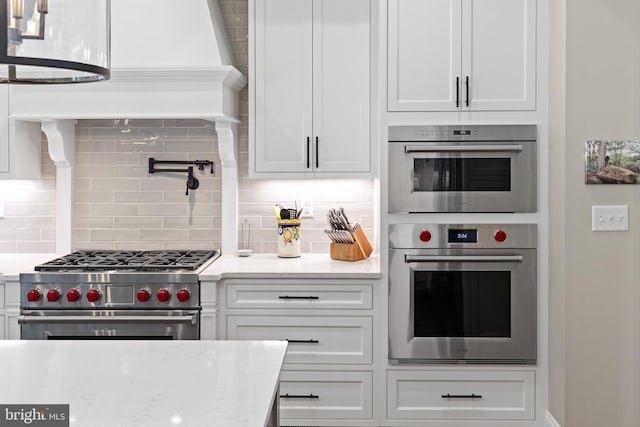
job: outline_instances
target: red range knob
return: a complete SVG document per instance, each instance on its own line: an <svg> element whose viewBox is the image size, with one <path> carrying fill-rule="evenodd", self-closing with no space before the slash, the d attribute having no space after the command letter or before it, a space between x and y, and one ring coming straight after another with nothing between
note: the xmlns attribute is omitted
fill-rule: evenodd
<svg viewBox="0 0 640 427"><path fill-rule="evenodd" d="M80 296L80 292L76 289L71 289L67 292L66 296L68 301L71 302L75 302L79 300L81 295Z"/></svg>
<svg viewBox="0 0 640 427"><path fill-rule="evenodd" d="M502 230L497 230L494 235L494 239L499 242L504 242L507 238L507 233Z"/></svg>
<svg viewBox="0 0 640 427"><path fill-rule="evenodd" d="M431 240L432 236L430 232L426 230L424 230L420 233L419 238L420 240L424 242L428 242Z"/></svg>
<svg viewBox="0 0 640 427"><path fill-rule="evenodd" d="M99 300L101 296L101 293L96 289L89 289L91 290L87 291L86 297L89 302L95 302Z"/></svg>
<svg viewBox="0 0 640 427"><path fill-rule="evenodd" d="M185 302L189 300L190 296L190 292L186 289L182 289L177 292L177 298L179 301L180 302Z"/></svg>
<svg viewBox="0 0 640 427"><path fill-rule="evenodd" d="M40 298L40 292L36 289L32 289L27 292L27 300L30 302L34 302L39 300Z"/></svg>
<svg viewBox="0 0 640 427"><path fill-rule="evenodd" d="M144 289L140 289L136 294L138 301L143 302L145 302L149 300L150 298L150 293L148 290Z"/></svg>
<svg viewBox="0 0 640 427"><path fill-rule="evenodd" d="M47 299L49 302L53 302L58 301L61 296L61 295L59 291L55 289L52 289L47 292Z"/></svg>
<svg viewBox="0 0 640 427"><path fill-rule="evenodd" d="M157 293L157 297L158 301L162 302L166 302L169 301L171 295L167 289L160 289Z"/></svg>

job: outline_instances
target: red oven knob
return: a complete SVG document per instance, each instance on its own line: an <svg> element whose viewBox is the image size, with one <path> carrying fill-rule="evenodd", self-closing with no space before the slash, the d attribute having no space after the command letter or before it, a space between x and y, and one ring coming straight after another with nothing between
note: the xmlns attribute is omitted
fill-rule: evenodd
<svg viewBox="0 0 640 427"><path fill-rule="evenodd" d="M430 232L426 230L424 230L420 233L419 238L420 240L424 242L428 242L431 240L432 236Z"/></svg>
<svg viewBox="0 0 640 427"><path fill-rule="evenodd" d="M157 293L157 297L158 301L162 302L166 302L169 301L171 295L167 289L160 289Z"/></svg>
<svg viewBox="0 0 640 427"><path fill-rule="evenodd" d="M68 301L71 302L75 302L79 300L80 298L80 292L76 289L71 289L67 292L66 296Z"/></svg>
<svg viewBox="0 0 640 427"><path fill-rule="evenodd" d="M47 292L47 299L49 302L53 302L58 301L61 296L61 295L59 291L55 289L52 289Z"/></svg>
<svg viewBox="0 0 640 427"><path fill-rule="evenodd" d="M507 239L507 235L506 232L502 230L499 230L494 233L494 239L499 242L503 242Z"/></svg>
<svg viewBox="0 0 640 427"><path fill-rule="evenodd" d="M27 300L30 302L35 302L39 300L40 298L40 292L36 289L32 289L27 292Z"/></svg>
<svg viewBox="0 0 640 427"><path fill-rule="evenodd" d="M148 290L144 289L140 289L136 294L138 301L143 302L145 302L149 300L150 298L150 293Z"/></svg>
<svg viewBox="0 0 640 427"><path fill-rule="evenodd" d="M177 292L177 298L179 301L180 302L185 302L189 300L190 296L190 292L186 289L182 289Z"/></svg>
<svg viewBox="0 0 640 427"><path fill-rule="evenodd" d="M99 300L101 295L99 291L96 289L89 289L91 290L87 291L86 297L89 302L95 302Z"/></svg>

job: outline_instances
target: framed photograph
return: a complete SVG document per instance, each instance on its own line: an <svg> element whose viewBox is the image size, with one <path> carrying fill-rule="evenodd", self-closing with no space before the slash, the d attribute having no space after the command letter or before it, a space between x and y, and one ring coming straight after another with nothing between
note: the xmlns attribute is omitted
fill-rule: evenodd
<svg viewBox="0 0 640 427"><path fill-rule="evenodd" d="M585 142L585 184L634 184L638 183L640 174L640 141L632 140L589 140Z"/></svg>

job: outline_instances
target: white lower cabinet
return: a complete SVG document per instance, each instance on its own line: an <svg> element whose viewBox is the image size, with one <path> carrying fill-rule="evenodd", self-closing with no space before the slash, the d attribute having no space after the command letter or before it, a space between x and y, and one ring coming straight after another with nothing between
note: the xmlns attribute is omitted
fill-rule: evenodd
<svg viewBox="0 0 640 427"><path fill-rule="evenodd" d="M387 371L387 411L390 419L425 420L442 420L449 419L472 420L533 420L535 416L535 373L531 371Z"/></svg>
<svg viewBox="0 0 640 427"><path fill-rule="evenodd" d="M288 348L280 378L280 426L370 426L377 425L373 399L374 357L374 281L350 279L288 279L230 280L221 281L220 288L224 302L222 324L218 331L230 340L288 340Z"/></svg>
<svg viewBox="0 0 640 427"><path fill-rule="evenodd" d="M285 362L289 364L302 363L309 363L368 364L372 363L372 317L272 316L227 316L227 338L233 340L287 340L289 345Z"/></svg>
<svg viewBox="0 0 640 427"><path fill-rule="evenodd" d="M367 419L373 417L373 403L372 372L336 372L282 371L280 378L280 409L281 419Z"/></svg>

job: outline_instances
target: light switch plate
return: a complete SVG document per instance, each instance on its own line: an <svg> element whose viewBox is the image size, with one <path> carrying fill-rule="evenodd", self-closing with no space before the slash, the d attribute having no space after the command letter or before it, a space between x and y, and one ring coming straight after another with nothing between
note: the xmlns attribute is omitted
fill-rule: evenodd
<svg viewBox="0 0 640 427"><path fill-rule="evenodd" d="M628 206L623 205L621 206L592 206L592 231L628 231L629 227L628 216Z"/></svg>

